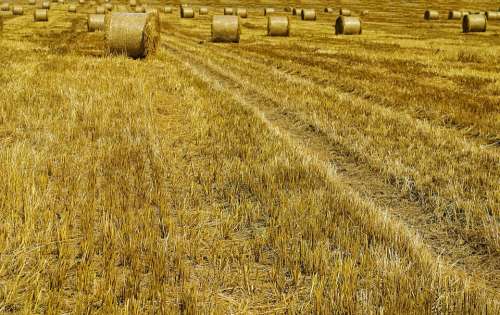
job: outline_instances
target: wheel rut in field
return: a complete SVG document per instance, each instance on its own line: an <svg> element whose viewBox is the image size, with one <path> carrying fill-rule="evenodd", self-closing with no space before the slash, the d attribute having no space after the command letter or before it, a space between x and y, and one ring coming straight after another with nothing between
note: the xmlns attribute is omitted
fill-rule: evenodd
<svg viewBox="0 0 500 315"><path fill-rule="evenodd" d="M385 182L383 178L369 168L351 160L342 153L325 133L317 129L312 125L305 123L292 113L278 112L275 100L271 99L262 93L257 85L233 72L229 66L222 67L186 48L186 43L181 44L177 41L169 41L164 47L171 54L173 58L184 64L193 74L201 79L213 88L230 94L236 102L252 111L262 120L290 143L301 150L303 155L315 158L332 174L340 179L364 198L371 201L381 209L396 217L412 230L417 231L427 245L431 247L435 254L444 258L447 263L475 278L495 291L500 287L500 280L497 275L500 270L500 261L499 257L480 251L468 243L457 243L456 238L438 222L433 222L428 214L417 202L410 200L397 188ZM192 45L199 45L193 42Z"/></svg>

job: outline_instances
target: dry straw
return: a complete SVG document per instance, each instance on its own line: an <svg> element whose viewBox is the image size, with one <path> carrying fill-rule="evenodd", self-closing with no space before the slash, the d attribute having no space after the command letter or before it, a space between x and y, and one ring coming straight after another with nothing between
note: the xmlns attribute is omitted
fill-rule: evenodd
<svg viewBox="0 0 500 315"><path fill-rule="evenodd" d="M352 13L350 9L341 8L340 10L339 8L339 15L346 16L351 16Z"/></svg>
<svg viewBox="0 0 500 315"><path fill-rule="evenodd" d="M248 10L245 8L237 8L236 11L236 15L240 17L241 18L247 18L248 16Z"/></svg>
<svg viewBox="0 0 500 315"><path fill-rule="evenodd" d="M487 19L485 15L479 14L471 14L465 16L462 21L462 29L464 33L475 32L485 32L487 28Z"/></svg>
<svg viewBox="0 0 500 315"><path fill-rule="evenodd" d="M340 16L336 19L335 30L336 35L357 35L362 33L362 23L359 17Z"/></svg>
<svg viewBox="0 0 500 315"><path fill-rule="evenodd" d="M49 10L51 6L51 5L49 1L43 1L41 5L41 8L44 9Z"/></svg>
<svg viewBox="0 0 500 315"><path fill-rule="evenodd" d="M485 14L488 20L499 20L500 18L500 12L498 11L487 11L486 14Z"/></svg>
<svg viewBox="0 0 500 315"><path fill-rule="evenodd" d="M1 7L0 5L0 10L3 11L10 11L10 4L8 3L2 3Z"/></svg>
<svg viewBox="0 0 500 315"><path fill-rule="evenodd" d="M103 6L97 6L95 9L95 14L105 14L106 10Z"/></svg>
<svg viewBox="0 0 500 315"><path fill-rule="evenodd" d="M333 13L334 11L334 9L330 7L328 7L324 9L324 12L327 13Z"/></svg>
<svg viewBox="0 0 500 315"><path fill-rule="evenodd" d="M315 21L316 19L316 13L315 9L303 9L301 13L301 19L305 21Z"/></svg>
<svg viewBox="0 0 500 315"><path fill-rule="evenodd" d="M427 20L435 20L439 19L439 12L435 10L426 10L424 13L424 19Z"/></svg>
<svg viewBox="0 0 500 315"><path fill-rule="evenodd" d="M462 12L460 11L449 11L448 15L448 19L451 20L457 20L462 18Z"/></svg>
<svg viewBox="0 0 500 315"><path fill-rule="evenodd" d="M18 5L15 6L14 5L12 11L13 15L23 15L24 13L23 7Z"/></svg>
<svg viewBox="0 0 500 315"><path fill-rule="evenodd" d="M48 10L46 9L35 9L34 14L34 21L48 21Z"/></svg>
<svg viewBox="0 0 500 315"><path fill-rule="evenodd" d="M77 11L77 6L75 4L71 4L70 6L69 4L68 11L68 12L72 13L76 13Z"/></svg>
<svg viewBox="0 0 500 315"><path fill-rule="evenodd" d="M181 18L194 18L195 15L194 10L192 7L181 6L180 10L180 14Z"/></svg>
<svg viewBox="0 0 500 315"><path fill-rule="evenodd" d="M275 9L273 8L265 8L264 11L264 15L266 16L270 14L275 13Z"/></svg>
<svg viewBox="0 0 500 315"><path fill-rule="evenodd" d="M240 33L241 33L239 20L239 16L220 15L216 15L212 17L211 33L213 42L231 42L238 43L240 39Z"/></svg>
<svg viewBox="0 0 500 315"><path fill-rule="evenodd" d="M166 14L171 14L173 10L171 6L166 6L163 8L163 12Z"/></svg>
<svg viewBox="0 0 500 315"><path fill-rule="evenodd" d="M268 18L267 31L267 35L270 36L289 36L290 32L290 24L289 17L285 16L269 16Z"/></svg>
<svg viewBox="0 0 500 315"><path fill-rule="evenodd" d="M105 22L105 15L103 14L90 14L88 15L87 24L88 32L102 31L104 30Z"/></svg>
<svg viewBox="0 0 500 315"><path fill-rule="evenodd" d="M207 15L208 13L208 8L206 7L200 7L199 10L199 15Z"/></svg>
<svg viewBox="0 0 500 315"><path fill-rule="evenodd" d="M233 8L226 7L225 9L224 7L224 15L233 15L234 13L234 12Z"/></svg>
<svg viewBox="0 0 500 315"><path fill-rule="evenodd" d="M144 13L134 13L114 12L107 15L105 19L106 43L109 54L124 54L133 58L143 58L152 55L156 52L159 42L159 33L157 15Z"/></svg>

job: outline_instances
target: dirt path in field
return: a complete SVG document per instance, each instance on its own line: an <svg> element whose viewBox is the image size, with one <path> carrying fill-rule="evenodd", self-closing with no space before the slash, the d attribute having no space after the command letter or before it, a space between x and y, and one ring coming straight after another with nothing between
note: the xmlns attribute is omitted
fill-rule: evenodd
<svg viewBox="0 0 500 315"><path fill-rule="evenodd" d="M257 82L250 77L235 70L231 67L205 57L197 52L207 50L213 55L228 56L232 54L222 46L200 44L196 38L189 40L182 34L169 32L169 38L164 38L164 49L186 67L194 75L205 81L210 87L224 92L232 96L236 103L250 109L278 134L309 158L316 159L333 174L339 177L354 190L386 212L400 219L410 228L418 232L426 244L430 246L435 254L444 258L446 262L465 272L479 283L483 282L495 291L500 288L500 257L488 253L486 248L474 246L457 238L453 231L448 229L440 223L433 220L432 215L417 202L410 199L394 186L385 182L381 175L350 157L326 134L305 122L292 112L277 112L277 102L264 93ZM307 84L315 84L289 73L291 80L307 89ZM354 97L345 92L342 97Z"/></svg>

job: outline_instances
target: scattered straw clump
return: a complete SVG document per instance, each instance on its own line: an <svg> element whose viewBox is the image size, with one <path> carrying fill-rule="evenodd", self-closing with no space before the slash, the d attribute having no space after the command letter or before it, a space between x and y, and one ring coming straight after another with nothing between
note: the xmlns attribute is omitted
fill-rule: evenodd
<svg viewBox="0 0 500 315"><path fill-rule="evenodd" d="M227 7L225 8L224 9L224 15L233 15L234 13L234 12L233 8Z"/></svg>
<svg viewBox="0 0 500 315"><path fill-rule="evenodd" d="M264 11L264 15L266 16L270 14L275 13L275 9L273 8L265 8Z"/></svg>
<svg viewBox="0 0 500 315"><path fill-rule="evenodd" d="M269 16L268 18L267 31L267 35L270 36L289 36L290 32L290 21L288 17L284 16Z"/></svg>
<svg viewBox="0 0 500 315"><path fill-rule="evenodd" d="M363 16L367 16L369 14L369 10L362 10L360 15Z"/></svg>
<svg viewBox="0 0 500 315"><path fill-rule="evenodd" d="M241 18L245 18L245 20L248 16L248 10L245 8L237 8L235 14Z"/></svg>
<svg viewBox="0 0 500 315"><path fill-rule="evenodd" d="M240 33L241 33L239 20L238 16L220 15L215 15L212 19L211 32L212 42L229 42L238 43L240 39Z"/></svg>
<svg viewBox="0 0 500 315"><path fill-rule="evenodd" d="M34 21L38 22L41 21L48 21L48 10L46 9L35 9L34 14Z"/></svg>
<svg viewBox="0 0 500 315"><path fill-rule="evenodd" d="M358 35L362 33L362 22L360 18L358 17L340 16L336 19L335 30L336 35Z"/></svg>
<svg viewBox="0 0 500 315"><path fill-rule="evenodd" d="M305 21L315 21L316 19L316 13L315 9L303 9L301 13L301 19Z"/></svg>
<svg viewBox="0 0 500 315"><path fill-rule="evenodd" d="M156 15L144 13L128 13L117 12L106 15L105 21L106 43L108 54L124 54L133 58L143 58L155 54L159 43L159 37L160 30L158 29L159 23Z"/></svg>
<svg viewBox="0 0 500 315"><path fill-rule="evenodd" d="M352 14L351 10L349 9L348 9L343 8L339 9L339 15L346 16L351 16Z"/></svg>
<svg viewBox="0 0 500 315"><path fill-rule="evenodd" d="M462 29L464 33L475 32L485 32L487 29L487 18L485 15L479 14L471 14L465 16L462 21Z"/></svg>
<svg viewBox="0 0 500 315"><path fill-rule="evenodd" d="M89 14L87 20L87 26L88 32L103 31L105 26L105 15L103 14Z"/></svg>
<svg viewBox="0 0 500 315"><path fill-rule="evenodd" d="M424 13L424 19L427 20L438 20L439 18L439 12L435 10L426 10Z"/></svg>
<svg viewBox="0 0 500 315"><path fill-rule="evenodd" d="M16 6L13 6L12 11L13 15L22 15L24 14L24 10L22 6L18 5L14 5Z"/></svg>
<svg viewBox="0 0 500 315"><path fill-rule="evenodd" d="M194 18L195 15L193 7L181 6L180 10L180 14L181 18Z"/></svg>

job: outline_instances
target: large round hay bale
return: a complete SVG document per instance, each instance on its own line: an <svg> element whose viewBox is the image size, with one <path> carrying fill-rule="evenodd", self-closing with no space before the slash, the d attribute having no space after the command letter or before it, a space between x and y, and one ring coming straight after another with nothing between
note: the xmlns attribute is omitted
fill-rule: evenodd
<svg viewBox="0 0 500 315"><path fill-rule="evenodd" d="M212 17L211 33L213 42L231 42L238 43L240 39L240 25L238 16L220 15L216 15Z"/></svg>
<svg viewBox="0 0 500 315"><path fill-rule="evenodd" d="M19 5L15 5L14 7L13 5L12 11L13 15L23 15L24 13L23 7Z"/></svg>
<svg viewBox="0 0 500 315"><path fill-rule="evenodd" d="M36 0L29 0L28 3L30 5L36 5Z"/></svg>
<svg viewBox="0 0 500 315"><path fill-rule="evenodd" d="M0 10L3 11L10 11L10 4L8 3L2 3L0 6Z"/></svg>
<svg viewBox="0 0 500 315"><path fill-rule="evenodd" d="M485 14L488 20L499 20L500 18L500 12L498 11L487 11L486 14Z"/></svg>
<svg viewBox="0 0 500 315"><path fill-rule="evenodd" d="M195 14L194 11L195 10L191 7L182 6L180 10L180 14L181 18L194 18Z"/></svg>
<svg viewBox="0 0 500 315"><path fill-rule="evenodd" d="M224 9L224 15L233 15L234 13L234 12L233 8L227 7L225 8Z"/></svg>
<svg viewBox="0 0 500 315"><path fill-rule="evenodd" d="M343 8L339 9L339 15L346 16L351 16L352 14L351 10L349 9L348 9Z"/></svg>
<svg viewBox="0 0 500 315"><path fill-rule="evenodd" d="M88 32L103 31L105 26L105 15L103 14L89 14L87 20L87 24Z"/></svg>
<svg viewBox="0 0 500 315"><path fill-rule="evenodd" d="M199 10L199 15L208 15L208 8L206 7L200 7Z"/></svg>
<svg viewBox="0 0 500 315"><path fill-rule="evenodd" d="M46 9L35 9L34 12L34 21L38 22L39 21L48 21L48 10Z"/></svg>
<svg viewBox="0 0 500 315"><path fill-rule="evenodd" d="M485 15L477 14L475 14L465 15L462 21L462 28L464 33L475 32L485 32L487 28L487 19Z"/></svg>
<svg viewBox="0 0 500 315"><path fill-rule="evenodd" d="M248 16L248 12L246 8L237 8L236 11L235 15L239 16L241 18L245 18L245 20Z"/></svg>
<svg viewBox="0 0 500 315"><path fill-rule="evenodd" d="M43 1L41 4L41 9L44 9L49 10L51 6L51 5L50 1Z"/></svg>
<svg viewBox="0 0 500 315"><path fill-rule="evenodd" d="M462 12L460 11L455 11L451 10L453 11L449 11L448 15L448 19L451 20L457 20L462 18Z"/></svg>
<svg viewBox="0 0 500 315"><path fill-rule="evenodd" d="M269 15L273 13L275 13L275 9L273 8L265 8L264 10L264 14L265 16Z"/></svg>
<svg viewBox="0 0 500 315"><path fill-rule="evenodd" d="M316 19L316 13L315 9L303 9L301 13L301 19L305 21L315 21Z"/></svg>
<svg viewBox="0 0 500 315"><path fill-rule="evenodd" d="M137 5L134 10L135 13L146 13L146 9L145 7L141 5Z"/></svg>
<svg viewBox="0 0 500 315"><path fill-rule="evenodd" d="M72 4L68 6L68 12L72 13L76 13L77 11L77 6L74 4Z"/></svg>
<svg viewBox="0 0 500 315"><path fill-rule="evenodd" d="M286 16L269 16L268 18L267 31L267 35L270 36L289 36L290 30L290 22L288 17Z"/></svg>
<svg viewBox="0 0 500 315"><path fill-rule="evenodd" d="M324 9L324 12L327 13L333 13L334 11L334 9L330 7L328 7Z"/></svg>
<svg viewBox="0 0 500 315"><path fill-rule="evenodd" d="M438 20L439 18L439 12L435 10L426 10L424 13L424 19L427 20Z"/></svg>
<svg viewBox="0 0 500 315"><path fill-rule="evenodd" d="M95 14L105 14L106 10L103 6L97 6L95 9Z"/></svg>
<svg viewBox="0 0 500 315"><path fill-rule="evenodd" d="M362 22L359 17L339 16L336 20L335 27L335 31L336 35L357 35L362 33Z"/></svg>
<svg viewBox="0 0 500 315"><path fill-rule="evenodd" d="M292 11L292 15L296 15L301 16L302 10L303 9L297 8L293 8Z"/></svg>
<svg viewBox="0 0 500 315"><path fill-rule="evenodd" d="M159 33L157 17L153 14L139 13L114 12L107 15L105 19L106 43L109 54L125 54L130 57L135 58L139 58L146 57L155 53L159 43Z"/></svg>
<svg viewBox="0 0 500 315"><path fill-rule="evenodd" d="M134 8L138 5L137 0L129 0L129 6L132 8Z"/></svg>

